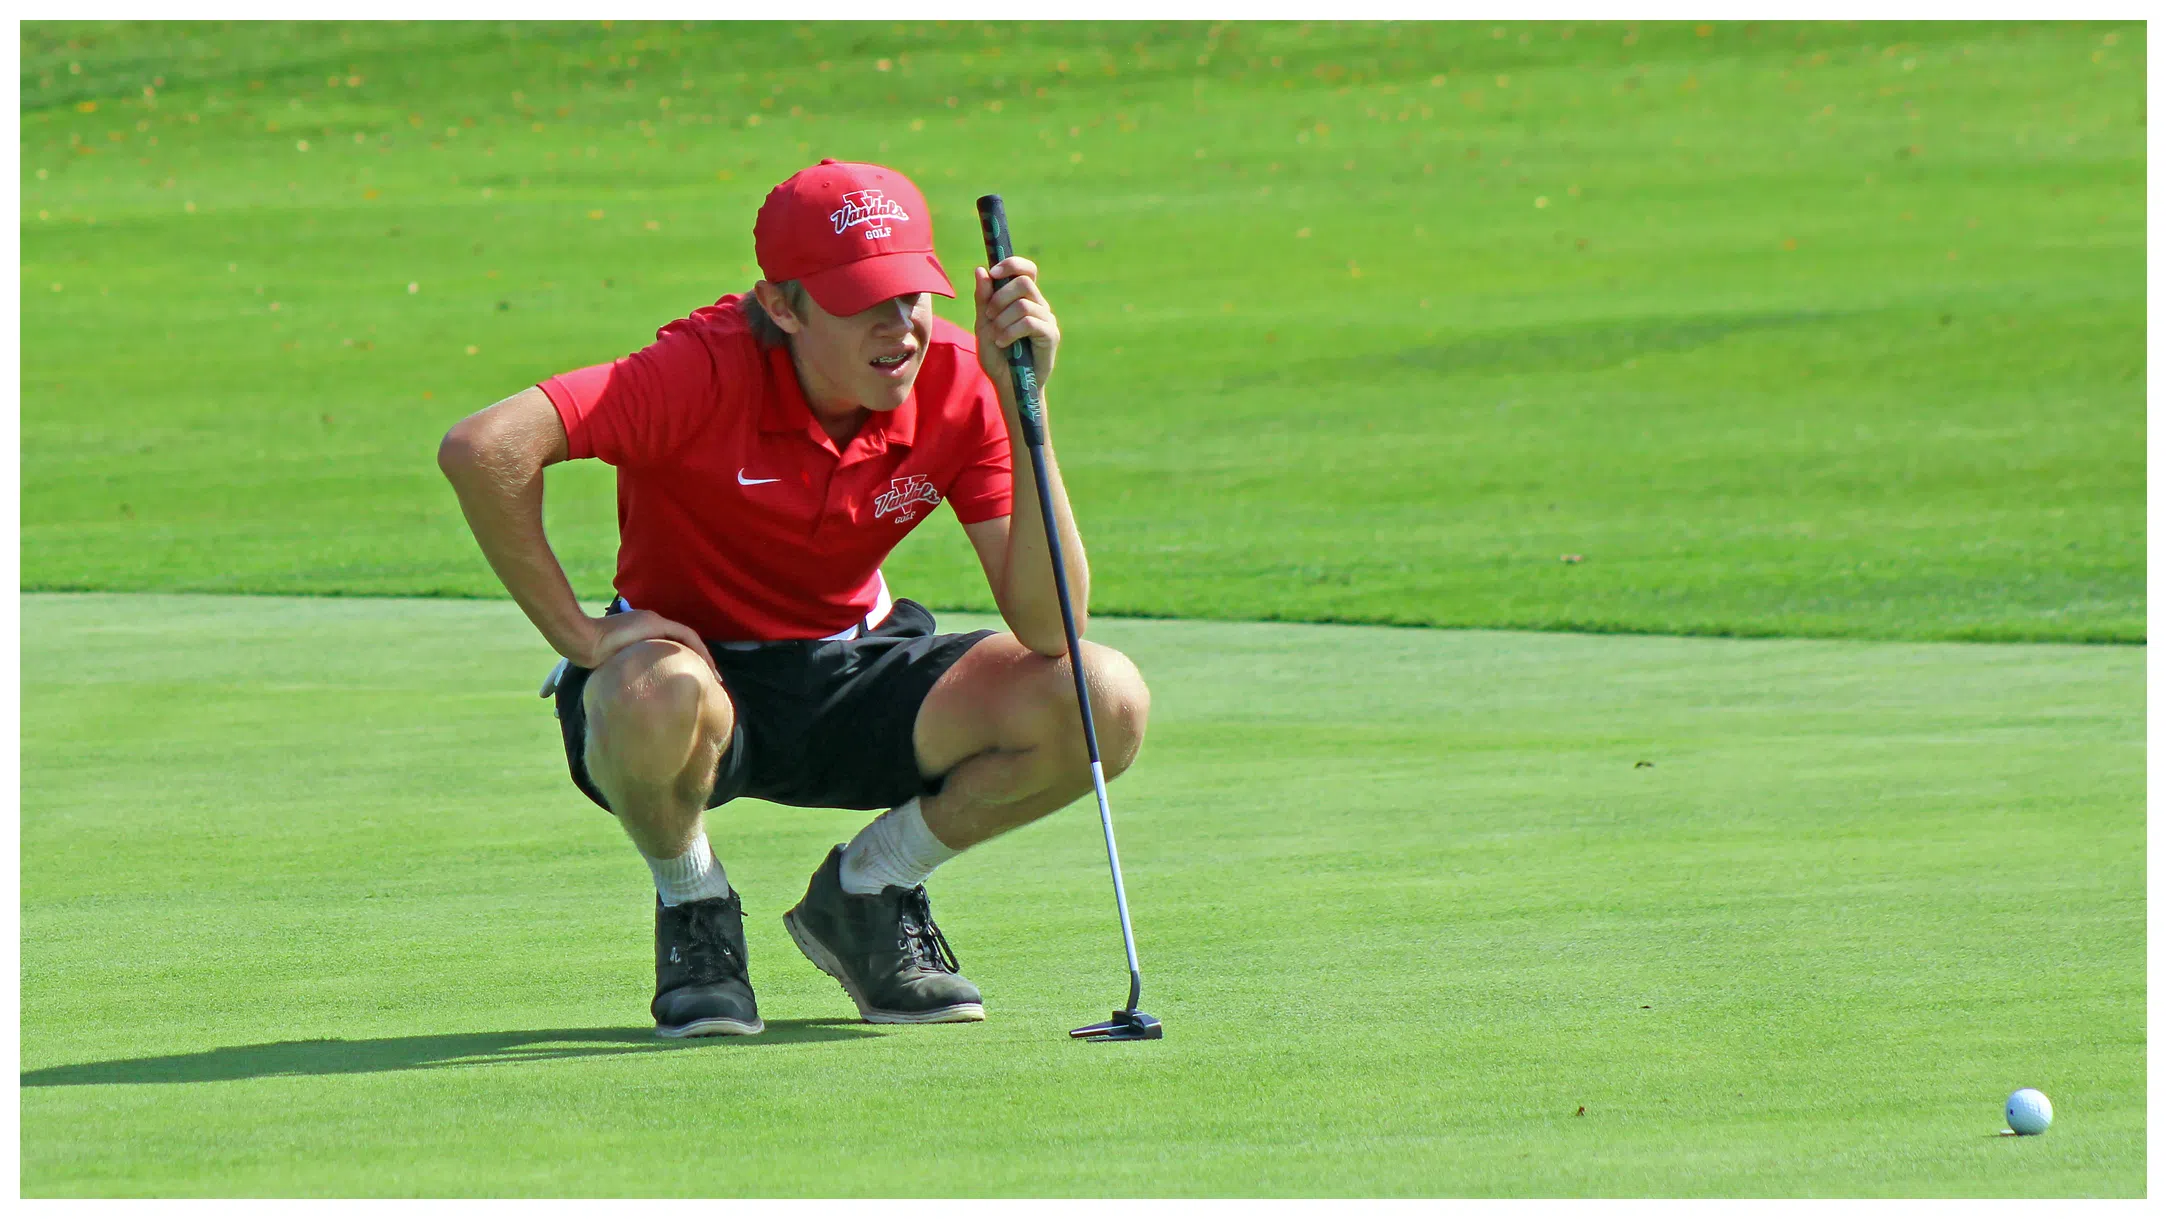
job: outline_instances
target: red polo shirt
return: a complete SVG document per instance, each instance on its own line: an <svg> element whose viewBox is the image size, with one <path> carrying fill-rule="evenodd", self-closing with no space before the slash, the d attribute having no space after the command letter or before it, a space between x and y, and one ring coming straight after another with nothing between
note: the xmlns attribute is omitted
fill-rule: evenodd
<svg viewBox="0 0 2167 1219"><path fill-rule="evenodd" d="M661 328L654 344L616 361L561 374L541 383L563 421L573 458L595 457L617 467L620 545L615 589L635 607L655 611L715 640L754 641L819 638L845 630L888 602L880 565L897 543L945 498L964 524L1007 515L1012 508L1008 434L995 390L978 365L973 334L938 318L912 394L897 410L872 415L840 450L811 415L786 349L760 346L731 295Z"/></svg>

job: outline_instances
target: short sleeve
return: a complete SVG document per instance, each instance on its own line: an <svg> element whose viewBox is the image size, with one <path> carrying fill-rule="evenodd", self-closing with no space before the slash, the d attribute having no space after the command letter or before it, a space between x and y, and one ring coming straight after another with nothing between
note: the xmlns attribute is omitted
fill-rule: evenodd
<svg viewBox="0 0 2167 1219"><path fill-rule="evenodd" d="M611 363L586 367L552 377L540 384L563 420L571 458L598 458L614 466L656 464L678 452L697 427L712 416L725 386L734 379L719 375L715 351L693 327L674 322L659 333L655 343Z"/></svg>
<svg viewBox="0 0 2167 1219"><path fill-rule="evenodd" d="M962 469L951 483L948 493L949 504L962 524L973 524L1012 513L1012 458L1008 431L1000 403L992 385L979 373L970 416L973 434ZM973 373L978 372L974 359L968 366Z"/></svg>

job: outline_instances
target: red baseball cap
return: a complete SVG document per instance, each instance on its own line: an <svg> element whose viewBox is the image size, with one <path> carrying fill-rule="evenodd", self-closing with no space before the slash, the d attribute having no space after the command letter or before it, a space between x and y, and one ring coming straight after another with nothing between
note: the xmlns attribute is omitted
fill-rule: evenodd
<svg viewBox="0 0 2167 1219"><path fill-rule="evenodd" d="M798 280L825 311L838 316L854 315L896 296L926 291L953 298L956 292L935 256L930 211L921 192L902 173L880 166L827 159L793 175L769 192L754 225L756 257L764 277L771 282Z"/></svg>

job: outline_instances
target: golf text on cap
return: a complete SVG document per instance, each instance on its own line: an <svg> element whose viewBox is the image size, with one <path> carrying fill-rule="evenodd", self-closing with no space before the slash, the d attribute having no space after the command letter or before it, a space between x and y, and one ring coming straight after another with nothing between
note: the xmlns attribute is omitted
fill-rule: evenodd
<svg viewBox="0 0 2167 1219"><path fill-rule="evenodd" d="M829 215L836 235L841 235L850 227L861 224L876 224L864 234L868 240L889 236L893 233L886 225L874 222L890 220L908 222L911 218L898 203L885 197L878 189L865 189L844 194L841 200L841 207Z"/></svg>

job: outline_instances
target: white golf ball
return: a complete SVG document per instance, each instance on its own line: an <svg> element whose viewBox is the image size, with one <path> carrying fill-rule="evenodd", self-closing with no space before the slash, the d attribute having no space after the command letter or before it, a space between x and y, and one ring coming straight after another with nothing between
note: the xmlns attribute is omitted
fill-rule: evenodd
<svg viewBox="0 0 2167 1219"><path fill-rule="evenodd" d="M2021 1088L2010 1095L2005 1106L2005 1114L2010 1130L2019 1135L2037 1135L2048 1129L2053 1119L2053 1105L2042 1092L2031 1088Z"/></svg>

